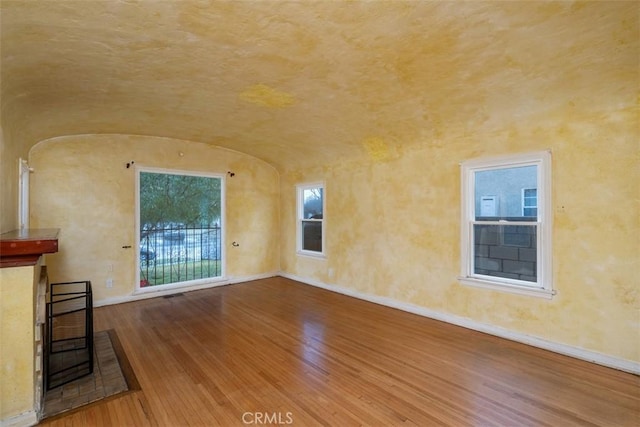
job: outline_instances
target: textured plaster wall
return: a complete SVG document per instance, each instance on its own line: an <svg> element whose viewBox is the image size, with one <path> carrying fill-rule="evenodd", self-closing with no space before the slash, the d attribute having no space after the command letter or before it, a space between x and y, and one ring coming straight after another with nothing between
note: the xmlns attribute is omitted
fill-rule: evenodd
<svg viewBox="0 0 640 427"><path fill-rule="evenodd" d="M162 136L205 142L248 153L282 169L309 167L358 154L363 143L378 156L381 141L395 139L405 145L456 126L468 128L469 133L496 123L496 111L517 112L513 119L526 119L542 104L565 108L567 90L575 91L574 103L588 109L588 99L616 101L623 97L635 99L637 94L619 85L598 85L594 82L638 77L638 2L594 1L262 1L42 1L2 0L2 37L2 121L26 145L61 135L112 133Z"/></svg>
<svg viewBox="0 0 640 427"><path fill-rule="evenodd" d="M35 323L34 302L34 282L40 270L39 266L35 266L0 269L0 420L5 420L34 409L34 383L35 379L34 366L34 327Z"/></svg>
<svg viewBox="0 0 640 427"><path fill-rule="evenodd" d="M549 340L634 361L640 361L640 299L638 281L640 246L639 204L640 184L638 119L634 105L620 110L580 118L548 115L544 121L515 123L499 131L469 135L443 135L439 142L392 150L380 143L376 152L368 151L360 161L340 162L320 168L290 171L281 176L282 223L281 268L286 273L367 294L385 297ZM460 162L475 157L534 151L551 148L553 155L553 276L557 293L552 301L463 286L456 280L460 270ZM319 180L326 181L326 260L295 255L295 184Z"/></svg>
<svg viewBox="0 0 640 427"><path fill-rule="evenodd" d="M94 301L131 295L134 290L136 271L136 253L134 248L124 250L122 246L135 246L135 168L126 168L126 163L134 161L136 166L142 166L226 174L229 170L236 174L232 177L226 176L226 246L227 277L238 278L278 271L279 264L278 235L278 174L271 166L248 155L199 143L163 138L115 135L86 135L55 138L38 144L30 153L30 163L35 171L31 177L31 226L37 228L60 228L60 251L47 259L50 281L91 280L94 288ZM108 277L114 278L113 288L106 288L105 282ZM232 241L239 243L238 248L231 245ZM110 265L114 266L113 272L109 272Z"/></svg>
<svg viewBox="0 0 640 427"><path fill-rule="evenodd" d="M19 144L10 144L6 139L2 129L0 126L0 233L10 231L18 227L17 209L18 201L17 188L18 190L18 160L22 155L26 159L27 150L21 150Z"/></svg>
<svg viewBox="0 0 640 427"><path fill-rule="evenodd" d="M235 276L277 269L279 244L282 271L450 313L544 338L638 361L638 324L638 177L638 116L640 25L637 2L492 2L399 2L367 1L335 2L85 2L81 8L70 2L2 1L2 122L9 136L2 148L2 230L16 227L17 159L35 142L62 135L113 133L162 136L206 142L251 154L274 165L281 174L279 206L276 172L254 158L183 141L156 138L101 136L60 138L36 146L32 152L32 226L62 227L60 253L52 257L50 273L55 280L86 278L96 281L98 299L131 294L135 275L134 252L120 247L133 244L134 174L122 166L129 161L154 166L237 172L228 187L228 273ZM459 270L459 162L477 156L542 150L553 150L554 274L558 296L548 301L463 287L455 280ZM327 207L327 259L321 260L295 256L295 183L325 180ZM114 289L103 288L108 263L116 265ZM229 249L234 239L242 246Z"/></svg>

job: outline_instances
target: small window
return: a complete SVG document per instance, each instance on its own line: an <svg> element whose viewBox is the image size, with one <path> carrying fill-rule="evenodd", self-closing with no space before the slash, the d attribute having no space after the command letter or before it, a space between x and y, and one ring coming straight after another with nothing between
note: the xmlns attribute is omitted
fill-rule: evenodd
<svg viewBox="0 0 640 427"><path fill-rule="evenodd" d="M462 164L462 220L461 231L462 265L460 281L466 284L540 296L551 297L553 293L551 276L550 153L544 152L525 155L486 159L472 160Z"/></svg>
<svg viewBox="0 0 640 427"><path fill-rule="evenodd" d="M299 185L297 188L297 202L298 222L297 226L298 242L297 249L299 253L303 254L319 256L324 255L324 186L318 183L312 184Z"/></svg>
<svg viewBox="0 0 640 427"><path fill-rule="evenodd" d="M522 211L524 217L537 217L537 188L528 188L522 190Z"/></svg>

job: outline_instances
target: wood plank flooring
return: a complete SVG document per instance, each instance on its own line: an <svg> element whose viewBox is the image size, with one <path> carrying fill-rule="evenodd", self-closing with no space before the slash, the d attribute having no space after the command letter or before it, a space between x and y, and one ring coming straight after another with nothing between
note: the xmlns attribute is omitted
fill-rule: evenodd
<svg viewBox="0 0 640 427"><path fill-rule="evenodd" d="M247 425L346 426L357 425L380 426L640 426L640 377L334 293L278 277L253 282L185 293L171 298L157 298L95 309L95 330L115 329L142 389L41 423L48 426L240 426Z"/></svg>

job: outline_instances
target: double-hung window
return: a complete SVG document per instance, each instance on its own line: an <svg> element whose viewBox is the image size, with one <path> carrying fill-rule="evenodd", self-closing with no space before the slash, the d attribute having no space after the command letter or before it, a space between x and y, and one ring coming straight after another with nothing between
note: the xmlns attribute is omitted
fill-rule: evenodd
<svg viewBox="0 0 640 427"><path fill-rule="evenodd" d="M465 284L549 298L553 295L551 261L551 154L546 151L498 158L468 160L461 164L462 172L461 276L460 281Z"/></svg>
<svg viewBox="0 0 640 427"><path fill-rule="evenodd" d="M324 186L321 182L311 184L297 185L297 253L316 256L324 256L324 213L325 209L324 194Z"/></svg>

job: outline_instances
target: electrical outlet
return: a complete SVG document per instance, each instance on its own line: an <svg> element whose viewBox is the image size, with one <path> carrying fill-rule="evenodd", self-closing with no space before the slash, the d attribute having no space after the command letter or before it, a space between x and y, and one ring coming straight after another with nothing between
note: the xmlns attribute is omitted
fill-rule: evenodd
<svg viewBox="0 0 640 427"><path fill-rule="evenodd" d="M108 288L112 288L113 286L113 280L112 278L108 278L106 281L106 287Z"/></svg>

